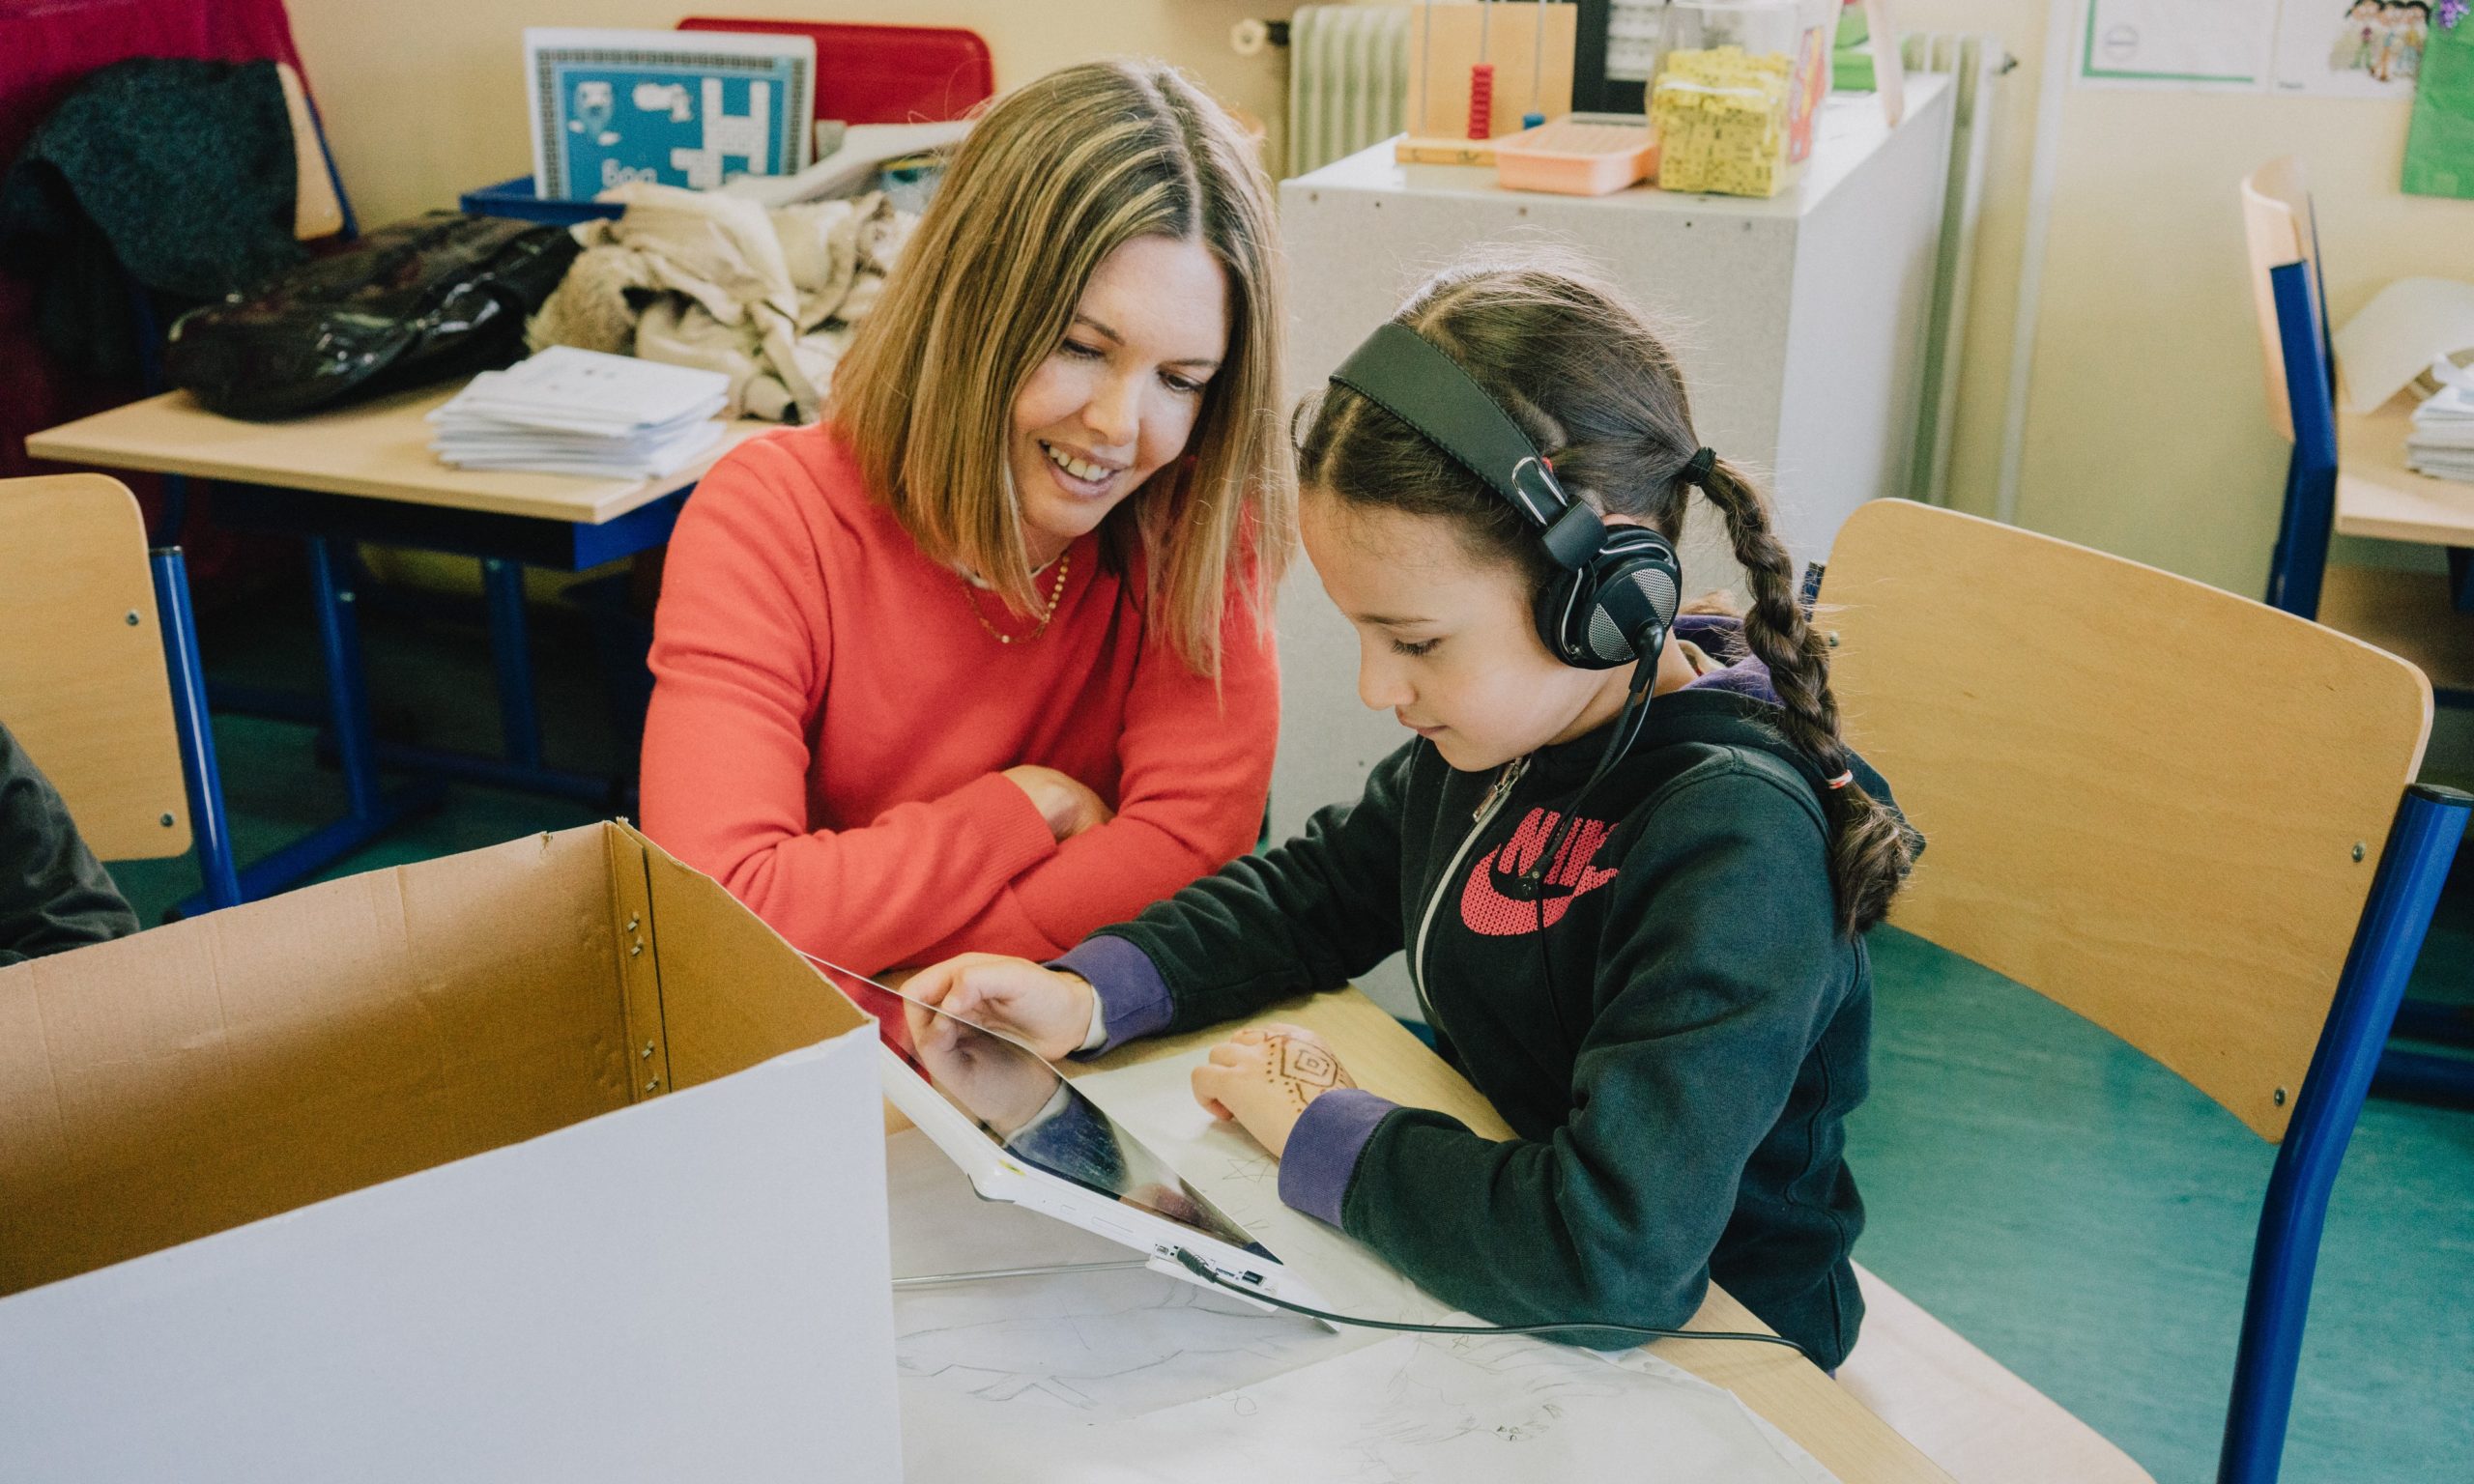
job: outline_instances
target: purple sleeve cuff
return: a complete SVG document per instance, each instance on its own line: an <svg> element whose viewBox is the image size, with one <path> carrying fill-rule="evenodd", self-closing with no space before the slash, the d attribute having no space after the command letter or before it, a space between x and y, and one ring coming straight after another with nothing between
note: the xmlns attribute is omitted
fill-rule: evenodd
<svg viewBox="0 0 2474 1484"><path fill-rule="evenodd" d="M1280 1166L1279 1192L1284 1204L1340 1228L1343 1201L1360 1156L1380 1123L1399 1105L1362 1089L1338 1088L1312 1099L1291 1130Z"/></svg>
<svg viewBox="0 0 2474 1484"><path fill-rule="evenodd" d="M1106 1040L1097 1047L1074 1053L1076 1060L1100 1056L1132 1040L1160 1033L1170 1024L1173 1007L1168 987L1155 964L1138 947L1124 938L1104 935L1088 938L1046 966L1079 975L1091 984L1101 1006Z"/></svg>

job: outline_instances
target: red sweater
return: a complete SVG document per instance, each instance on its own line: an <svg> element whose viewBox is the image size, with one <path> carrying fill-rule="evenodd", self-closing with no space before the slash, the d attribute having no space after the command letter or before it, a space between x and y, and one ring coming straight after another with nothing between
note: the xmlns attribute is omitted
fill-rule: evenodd
<svg viewBox="0 0 2474 1484"><path fill-rule="evenodd" d="M1075 541L1065 588L1044 635L1002 645L974 618L971 598L1001 631L1021 635L1030 624L927 556L866 488L844 444L822 425L766 436L736 450L705 476L686 505L670 549L649 660L655 679L642 756L642 811L646 832L686 863L713 876L794 944L867 974L975 950L1045 958L1219 868L1251 846L1263 816L1278 724L1278 681L1271 642L1241 617L1226 625L1220 691L1145 635L1137 577L1103 571L1096 535ZM1115 808L1115 819L1058 844L1026 794L999 771L1018 764L1043 764L1077 778Z"/></svg>

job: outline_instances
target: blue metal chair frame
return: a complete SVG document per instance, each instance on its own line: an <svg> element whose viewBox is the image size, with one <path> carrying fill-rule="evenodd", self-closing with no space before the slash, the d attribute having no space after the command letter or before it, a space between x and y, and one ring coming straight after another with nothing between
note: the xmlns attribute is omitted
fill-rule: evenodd
<svg viewBox="0 0 2474 1484"><path fill-rule="evenodd" d="M2333 365L2316 274L2310 264L2293 263L2270 269L2294 438L2283 511L2266 599L2271 606L2316 619L2333 529L2339 465ZM2474 1102L2474 1065L2453 1057L2392 1047L2381 1060L2373 1090L2381 1095L2449 1102ZM2465 1008L2407 1000L2395 1017L2402 1035L2458 1045L2474 1045L2474 1016ZM2474 705L2474 694L2435 689L2434 699L2442 704ZM2465 585L2461 575L2452 583L2462 606ZM2453 572L2466 566L2452 551Z"/></svg>
<svg viewBox="0 0 2474 1484"><path fill-rule="evenodd" d="M2474 807L2474 794L2418 784L2405 791L2269 1182L2255 1245L2218 1476L2220 1484L2273 1484L2278 1477L2314 1275L2330 1194L2426 934L2440 892Z"/></svg>
<svg viewBox="0 0 2474 1484"><path fill-rule="evenodd" d="M199 655L184 554L178 546L157 548L150 553L150 566L166 659L178 740L192 826L192 837L205 885L200 897L209 908L235 905L245 899L235 861L208 709L202 664Z"/></svg>
<svg viewBox="0 0 2474 1484"><path fill-rule="evenodd" d="M2308 263L2294 263L2272 268L2271 274L2294 440L2265 601L2272 607L2316 620L2333 530L2339 464L2332 367L2327 351L2316 276Z"/></svg>

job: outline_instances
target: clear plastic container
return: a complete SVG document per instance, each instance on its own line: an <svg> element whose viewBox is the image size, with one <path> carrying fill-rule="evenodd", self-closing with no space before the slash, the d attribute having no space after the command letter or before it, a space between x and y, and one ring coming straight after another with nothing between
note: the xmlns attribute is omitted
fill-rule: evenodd
<svg viewBox="0 0 2474 1484"><path fill-rule="evenodd" d="M1839 6L1836 0L1679 0L1667 7L1656 76L1651 85L1649 110L1660 133L1659 186L1665 189L1769 197L1788 187L1812 146L1814 121L1829 79L1829 50Z"/></svg>

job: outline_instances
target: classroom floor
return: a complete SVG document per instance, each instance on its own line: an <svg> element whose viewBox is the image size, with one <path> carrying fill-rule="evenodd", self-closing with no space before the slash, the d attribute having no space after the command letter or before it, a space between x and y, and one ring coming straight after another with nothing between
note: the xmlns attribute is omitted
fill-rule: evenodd
<svg viewBox="0 0 2474 1484"><path fill-rule="evenodd" d="M1851 1156L1871 1217L1857 1254L1869 1267L2123 1447L2165 1484L2212 1479L2251 1237L2274 1152L2183 1083L2064 1011L1919 941L1885 929L1876 940L1878 1013L1873 1097L1851 1123ZM2283 1474L2288 1484L2465 1480L2474 1445L2474 1114L2375 1100L2368 1106L2334 1195ZM497 740L485 644L475 622L370 605L364 610L373 699L381 715L431 743L488 749ZM335 774L319 766L308 727L219 717L216 733L236 839L245 860L331 816L342 801ZM591 821L597 813L582 806L459 786L441 810L344 862L333 874L370 870ZM618 754L592 654L580 626L545 619L535 641L551 762L606 770ZM316 675L305 607L279 595L247 618L207 617L204 646L215 678L262 683ZM2453 880L2417 978L2415 993L2474 1000L2474 859ZM114 872L147 923L198 884L193 865L183 861L121 864Z"/></svg>

